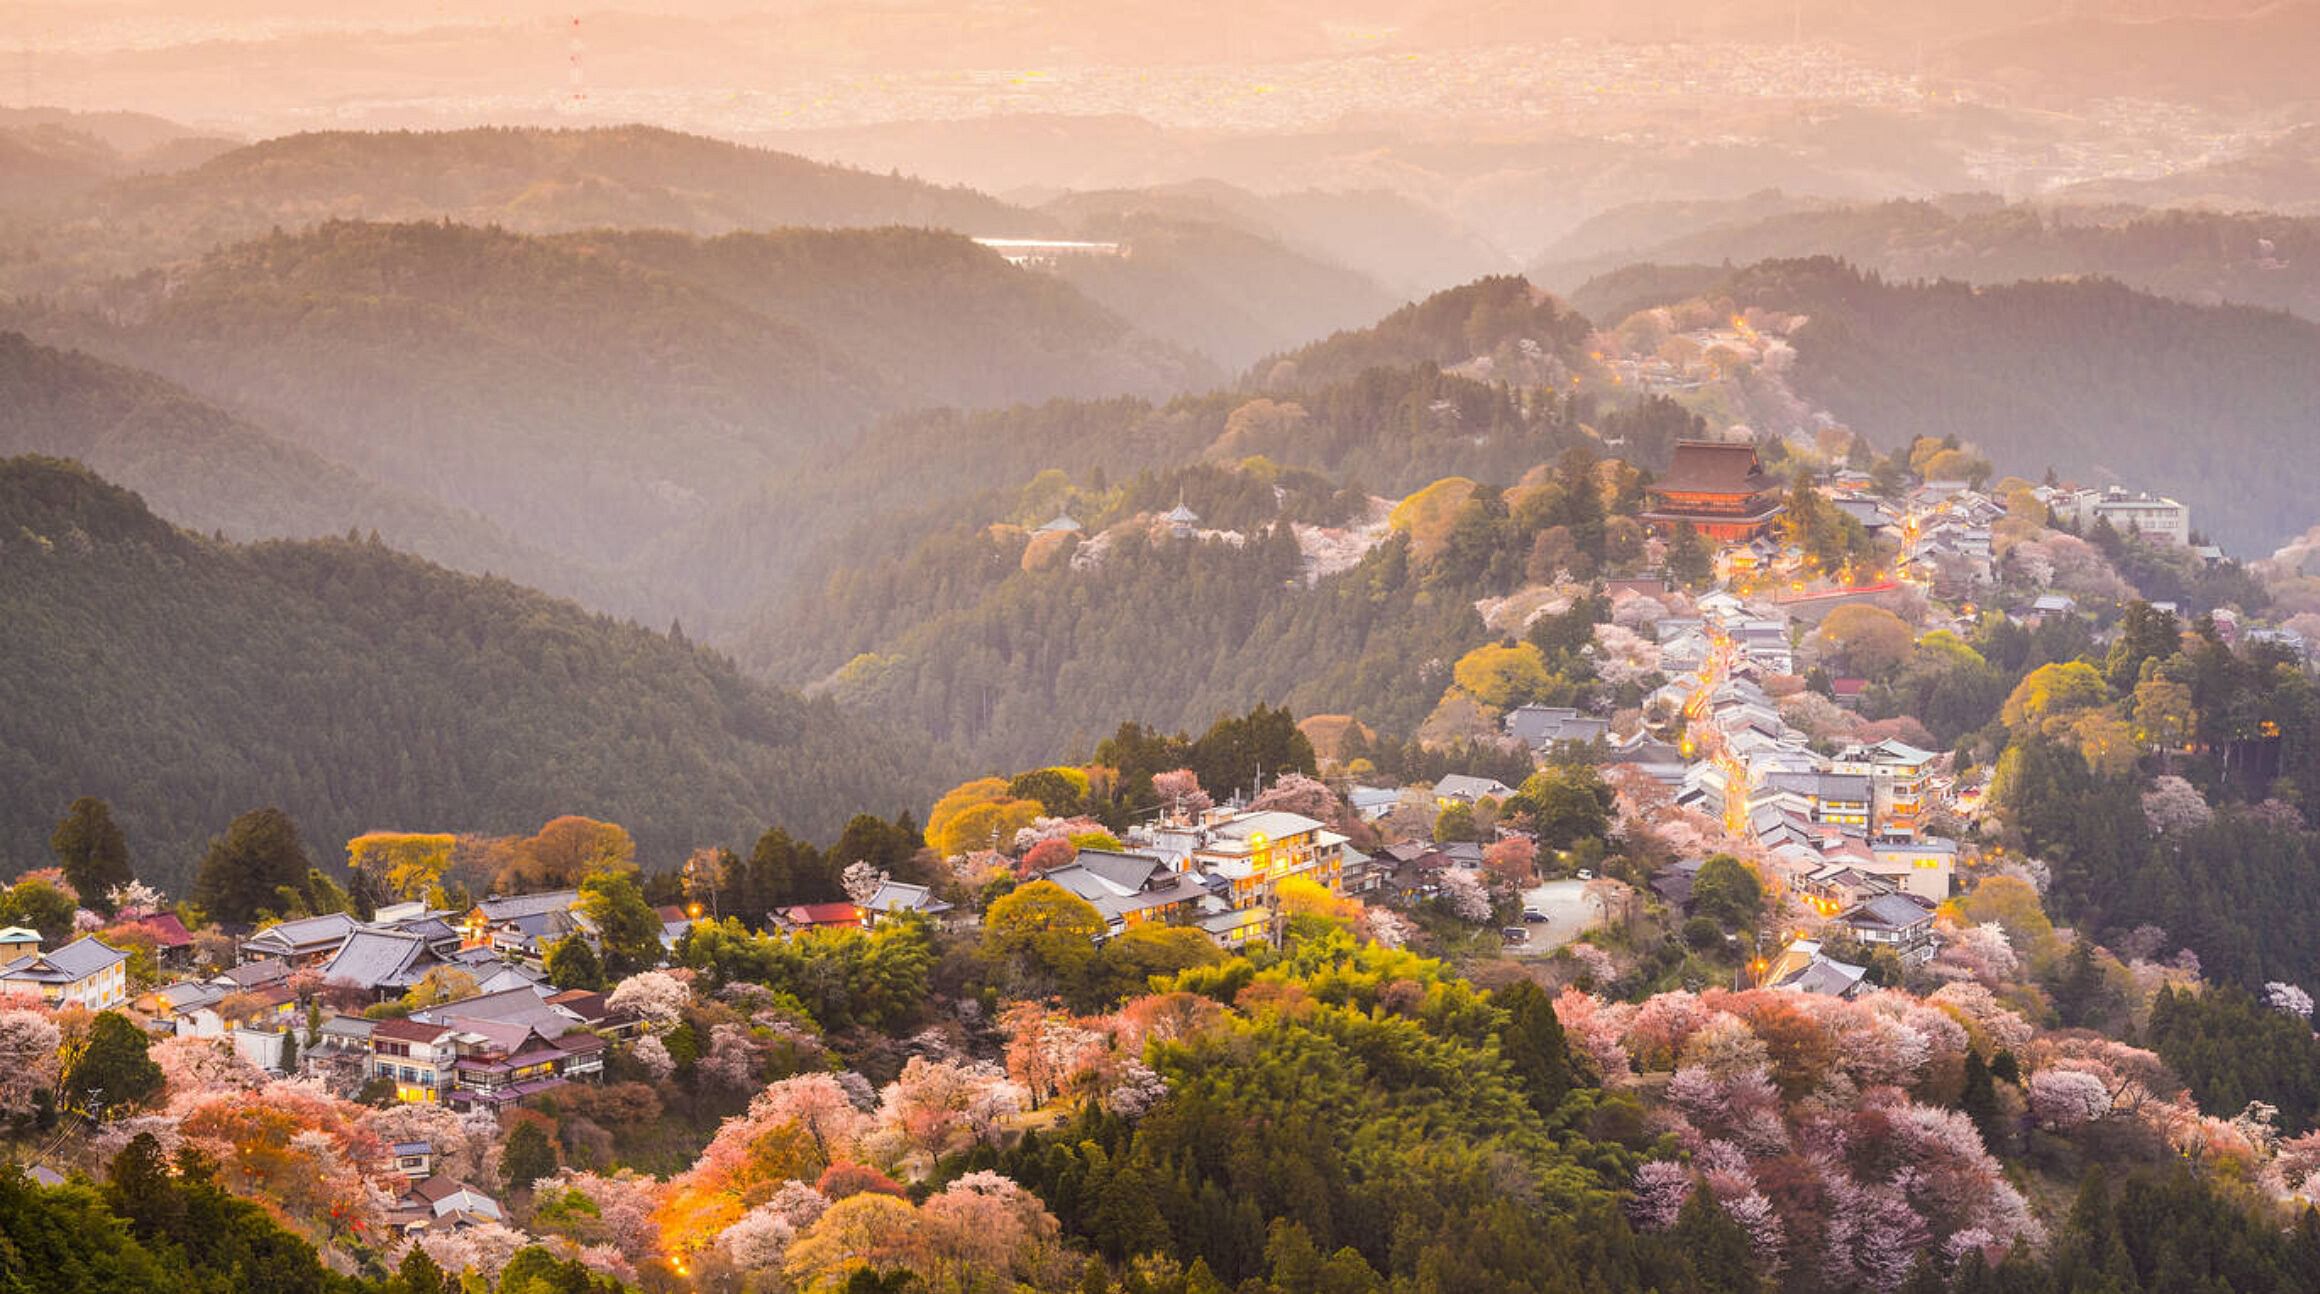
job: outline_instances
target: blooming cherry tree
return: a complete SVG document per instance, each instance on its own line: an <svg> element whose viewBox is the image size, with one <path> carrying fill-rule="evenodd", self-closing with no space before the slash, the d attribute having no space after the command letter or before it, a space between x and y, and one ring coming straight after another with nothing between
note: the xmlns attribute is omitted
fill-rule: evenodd
<svg viewBox="0 0 2320 1294"><path fill-rule="evenodd" d="M613 1011L629 1011L660 1028L670 1027L680 1021L693 999L691 987L683 980L665 971L656 970L642 972L623 981L614 988L606 1003Z"/></svg>

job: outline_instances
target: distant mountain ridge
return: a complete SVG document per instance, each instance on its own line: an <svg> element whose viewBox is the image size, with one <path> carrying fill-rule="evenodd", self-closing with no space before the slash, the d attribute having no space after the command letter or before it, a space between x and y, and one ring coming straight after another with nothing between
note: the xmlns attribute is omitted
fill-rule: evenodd
<svg viewBox="0 0 2320 1294"><path fill-rule="evenodd" d="M0 459L0 669L0 856L41 859L56 817L77 794L110 799L144 875L181 892L204 840L245 808L276 804L296 818L315 857L328 861L349 835L375 827L494 832L529 830L563 812L601 816L629 827L651 864L670 865L698 844L740 844L775 820L811 835L832 835L858 806L897 810L922 801L929 777L897 743L856 726L828 706L755 685L710 651L506 583L455 574L374 544L337 540L238 546L211 542L169 527L132 494L60 459Z"/></svg>
<svg viewBox="0 0 2320 1294"><path fill-rule="evenodd" d="M487 518L524 542L591 564L617 564L660 530L792 463L806 447L841 443L880 414L932 404L1006 403L1045 394L1164 393L1209 377L1196 363L1148 340L1055 280L1014 268L961 236L922 230L788 231L700 240L674 234L527 235L454 225L338 223L227 248L182 273L117 280L67 306L20 305L15 322L37 336L161 373L297 444L377 478Z"/></svg>
<svg viewBox="0 0 2320 1294"><path fill-rule="evenodd" d="M1712 293L1719 299L1810 316L1791 339L1799 354L1791 378L1796 387L1883 449L1922 435L1972 440L1988 451L1999 470L2035 479L2049 466L2174 496L2191 506L2192 524L2241 555L2263 553L2310 525L2320 491L2320 466L2311 455L2313 410L2320 409L2320 323L2248 307L2205 307L2160 298L2102 279L1977 287L1955 282L1901 284L1867 275L1832 258L1765 262L1736 274Z"/></svg>
<svg viewBox="0 0 2320 1294"><path fill-rule="evenodd" d="M1715 225L1657 242L1621 247L1597 246L1586 256L1535 265L1532 275L1558 287L1581 289L1627 266L1744 266L1771 259L1832 255L1893 280L1949 278L1990 285L2042 278L2098 276L2114 278L2136 289L2201 304L2237 303L2285 309L2320 320L2320 219L2257 213L2006 204L1989 195L1962 195L1937 201L1901 200L1857 207L1831 204ZM1620 318L1599 318L1597 323L1613 327Z"/></svg>
<svg viewBox="0 0 2320 1294"><path fill-rule="evenodd" d="M13 265L0 287L44 291L198 255L213 248L332 219L380 221L447 220L541 234L602 227L651 227L708 235L747 229L923 226L977 235L1035 235L1052 229L1050 220L974 191L848 168L655 127L622 126L583 129L483 128L436 132L321 132L280 137L237 148L182 173L126 179L95 188L31 233L43 250L39 265Z"/></svg>

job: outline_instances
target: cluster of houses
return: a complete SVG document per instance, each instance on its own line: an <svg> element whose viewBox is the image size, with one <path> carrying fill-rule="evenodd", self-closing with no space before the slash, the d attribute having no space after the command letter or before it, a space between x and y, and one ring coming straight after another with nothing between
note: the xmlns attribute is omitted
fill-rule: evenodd
<svg viewBox="0 0 2320 1294"><path fill-rule="evenodd" d="M1226 950L1278 940L1281 918L1278 887L1289 878L1303 878L1336 893L1367 882L1369 857L1349 848L1349 838L1315 819L1291 812L1225 806L1194 813L1171 813L1131 831L1123 850L1082 850L1069 862L1039 875L1092 904L1106 921L1106 938L1147 923L1184 924L1200 930Z"/></svg>
<svg viewBox="0 0 2320 1294"><path fill-rule="evenodd" d="M251 1063L277 1072L302 1065L332 1077L348 1089L384 1081L399 1100L490 1108L568 1081L601 1075L606 1044L637 1030L641 1022L612 1013L601 993L557 990L545 980L544 963L549 950L568 937L594 938L577 890L486 899L464 914L405 904L379 909L368 922L341 912L283 922L239 940L235 964L207 976L189 976L150 991L136 1003L156 1027L182 1037L214 1038ZM467 990L462 998L378 1020L361 1007L401 999L431 981ZM687 922L683 912L661 908L664 946L672 946ZM300 998L317 990L341 1009L304 1015Z"/></svg>

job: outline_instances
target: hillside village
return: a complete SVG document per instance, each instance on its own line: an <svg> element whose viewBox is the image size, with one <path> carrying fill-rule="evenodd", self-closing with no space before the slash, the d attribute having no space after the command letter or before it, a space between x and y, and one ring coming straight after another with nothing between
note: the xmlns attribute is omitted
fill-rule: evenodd
<svg viewBox="0 0 2320 1294"><path fill-rule="evenodd" d="M1126 644L1138 670L1264 668L1271 698L1193 734L1133 720L1036 766L975 777L890 819L820 803L785 811L846 825L827 846L771 824L754 840L664 856L615 822L568 814L512 836L406 821L326 847L275 807L235 817L198 861L135 859L105 800L73 801L38 866L0 890L0 1129L29 1189L127 1199L140 1172L233 1213L232 1243L309 1245L311 1270L419 1294L513 1290L545 1271L577 1289L931 1289L1302 1290L1300 1244L1337 1254L1354 1289L1527 1288L1475 1253L1472 1211L1421 1216L1410 1192L1437 1138L1584 1185L1570 1206L1664 1288L1706 1289L1699 1228L1726 1227L1725 1265L1815 1289L1896 1291L1915 1271L1965 1288L1982 1266L2061 1260L2049 1237L2082 1226L2057 1187L2088 1167L2194 1160L2252 1216L2288 1213L2320 1186L2320 1092L2304 1100L2313 928L2296 881L2312 847L2300 806L2320 791L2320 700L2310 681L2320 596L2304 544L2246 565L2211 544L2165 484L2000 476L1974 444L1923 437L1882 454L1788 388L1798 316L1683 306L1581 342L1561 308L1515 281L1471 293L1514 321L1473 360L1354 380L1371 405L1480 466L1527 462L1511 487L1448 475L1393 499L1247 450L1293 445L1311 416L1288 389L1216 399L1212 450L1194 467L1114 481L1051 470L981 499L897 573L870 564L838 583L864 634L818 644L825 712L968 692L954 666L1010 660L1020 616L1062 692L1108 676L1069 639L1160 592L1249 615L1200 622L1304 647L1259 658L1162 634ZM1248 1065L1343 1054L1342 1125L1268 1141L1255 1175L1215 1158L1234 1127L1290 1123ZM1375 1178L1300 1177L1299 1155L1348 1156L1379 1122L1361 1108L1431 1103ZM989 598L990 616L884 637L917 580L938 600ZM59 463L28 464L44 499L103 488ZM1420 331L1491 313L1450 295L1402 318ZM1308 1210L1321 1197L1398 1223L1347 1227ZM1567 1205L1520 1192L1534 1236ZM1352 362L1322 347L1269 370ZM1878 1147L1840 1162L1813 1146Z"/></svg>
<svg viewBox="0 0 2320 1294"><path fill-rule="evenodd" d="M2001 480L1958 446L1920 446L1909 482L1842 462L1780 478L1750 440L1681 439L1637 506L1650 572L1576 582L1555 566L1542 587L1479 609L1508 637L1463 659L1440 708L1468 725L1420 779L1384 779L1360 722L1260 709L1191 741L1127 725L1088 762L967 783L937 803L924 825L862 818L828 855L772 830L747 860L716 850L642 877L620 827L573 817L520 841L377 832L350 842L345 887L305 859L288 820L251 813L214 846L194 902L171 903L130 876L100 802L79 803L57 835L66 870L29 873L1 895L0 991L17 1035L82 1037L76 1059L15 1055L9 1111L40 1135L30 1172L52 1183L147 1133L182 1140L217 1092L299 1092L353 1123L306 1147L333 1220L312 1233L359 1264L422 1251L453 1273L540 1240L622 1280L737 1262L732 1229L696 1220L616 1163L636 1151L618 1118L703 1118L835 1044L904 1087L941 1073L981 1136L1001 1145L1031 1129L1045 1079L1023 1050L1040 1007L1018 999L998 1032L971 992L1104 1003L1103 976L1127 989L1239 956L1269 965L1328 917L1374 946L1497 960L1564 987L1556 1009L1578 1045L1595 991L1662 966L1688 991L1772 992L1843 1003L1983 977L2011 955L1969 896L2047 880L1991 806L1991 768L1934 736L1957 722L1893 704L1913 656L2013 634L2100 650L2104 635L2183 635L2177 605L2136 600L2094 545L2192 578L2225 562L2175 501L2147 493ZM1349 527L1299 529L1308 585L1425 526L1411 505L1379 502ZM1559 623L1600 682L1558 704L1501 683ZM2094 759L2106 742L2189 751L2187 715L2166 733L2147 667L2130 725L2072 729ZM2193 635L2306 663L2304 635L2215 609ZM554 1182L574 1198L654 1212L623 1238L554 1220L543 1193ZM1088 535L1066 509L1029 537L1080 572L1102 562L1112 533ZM1243 544L1179 501L1173 511L1118 523L1158 542ZM958 993L954 1016L893 1049L867 1032L878 1021L928 1020L929 992ZM846 1069L847 1099L881 1119L898 1098ZM985 966L966 981L937 964L972 950ZM282 884L252 891L232 876L270 868ZM76 890L73 871L115 882L99 897ZM917 1162L900 1127L887 1170Z"/></svg>

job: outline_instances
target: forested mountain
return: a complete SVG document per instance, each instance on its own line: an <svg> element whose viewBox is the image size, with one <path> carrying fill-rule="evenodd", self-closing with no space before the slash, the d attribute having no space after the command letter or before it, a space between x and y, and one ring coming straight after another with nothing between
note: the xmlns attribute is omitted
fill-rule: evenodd
<svg viewBox="0 0 2320 1294"><path fill-rule="evenodd" d="M212 248L330 219L392 220L443 219L539 233L612 226L663 228L704 235L781 226L928 226L981 235L1036 234L1049 226L1045 219L972 191L814 162L643 125L577 130L477 129L442 132L325 132L288 136L238 148L185 173L124 180L101 188L26 236L40 255L9 267L8 287L42 291L191 256Z"/></svg>
<svg viewBox="0 0 2320 1294"><path fill-rule="evenodd" d="M2201 307L2145 295L2109 281L2048 282L1977 288L1954 282L1901 285L1822 259L1765 263L1739 274L1718 292L1735 302L1806 314L1811 321L1792 338L1800 354L1792 379L1802 392L1887 445L1954 434L1986 449L2000 471L2037 478L2052 464L2165 492L2191 505L2193 525L2238 551L2266 551L2310 523L2320 476L2310 452L2313 410L2320 407L2320 324L2257 309Z"/></svg>
<svg viewBox="0 0 2320 1294"><path fill-rule="evenodd" d="M1074 483L1051 471L1012 491L989 491L976 512L922 518L907 549L867 542L838 559L828 581L777 600L740 637L743 662L791 683L813 683L889 725L919 729L977 763L1020 761L1030 751L1085 748L1125 717L1170 729L1200 729L1221 713L1283 702L1299 713L1352 713L1381 732L1406 740L1428 719L1459 657L1491 636L1471 604L1552 577L1560 558L1529 560L1541 532L1569 525L1596 562L1611 548L1639 561L1642 534L1631 520L1607 528L1603 478L1584 449L1550 467L1576 431L1557 416L1528 417L1508 407L1502 416L1529 434L1527 466L1495 475L1509 490L1452 476L1386 517L1365 493L1314 470L1281 468L1268 456ZM1201 519L1186 535L1159 519L1180 501ZM1078 534L1041 533L1036 527L1060 511L1083 527ZM1621 490L1631 512L1641 490Z"/></svg>
<svg viewBox="0 0 2320 1294"><path fill-rule="evenodd" d="M139 493L163 516L192 530L238 539L320 537L355 530L378 533L388 544L463 569L494 572L568 591L592 590L601 578L516 541L489 523L410 491L383 484L291 444L157 376L31 342L19 333L0 333L0 456L31 453L72 458Z"/></svg>
<svg viewBox="0 0 2320 1294"><path fill-rule="evenodd" d="M1258 363L1254 376L1260 385L1309 389L1349 380L1372 368L1427 364L1449 367L1482 360L1485 374L1503 366L1539 368L1525 376L1550 378L1559 387L1564 371L1584 366L1582 352L1591 327L1586 319L1519 276L1492 276L1440 292L1407 306L1362 329L1344 331Z"/></svg>
<svg viewBox="0 0 2320 1294"><path fill-rule="evenodd" d="M1060 397L1169 392L1214 383L1220 372L1154 341L1155 329L1137 330L1057 276L1016 268L964 236L944 231L894 226L873 230L790 229L699 239L659 231L595 232L557 237L555 245L667 274L753 312L788 323L891 378L910 404L985 407Z"/></svg>
<svg viewBox="0 0 2320 1294"><path fill-rule="evenodd" d="M1282 243L1298 253L1358 271L1397 292L1418 295L1509 267L1510 258L1443 213L1388 190L1327 191L1314 189L1262 194L1219 181L1207 180L1134 189L1093 190L1063 194L1037 209L1073 225L1139 215L1226 225Z"/></svg>
<svg viewBox="0 0 2320 1294"><path fill-rule="evenodd" d="M1823 255L1838 257L1890 279L1953 278L1981 284L2055 277L2108 276L2140 290L2203 304L2237 303L2281 308L2320 320L2320 220L2261 214L2005 205L1994 199L1953 199L1811 209L1714 227L1670 239L1603 247L1592 255L1542 262L1531 271L1537 281L1562 291L1640 261L1662 266L1748 265L1762 260ZM1650 305L1683 299L1692 293L1678 292ZM1600 306L1607 305L1599 288L1588 295ZM1620 318L1590 315L1608 327Z"/></svg>
<svg viewBox="0 0 2320 1294"><path fill-rule="evenodd" d="M0 705L0 855L23 867L41 861L58 814L78 794L110 800L145 877L181 889L203 842L243 809L272 803L291 813L318 854L365 828L526 832L560 813L581 812L622 822L650 855L669 862L694 845L746 838L774 819L826 836L861 804L917 804L927 788L899 747L845 720L830 706L753 685L722 658L675 638L592 614L506 582L458 575L376 545L342 540L223 545L173 529L130 493L57 459L15 458L0 465Z"/></svg>
<svg viewBox="0 0 2320 1294"><path fill-rule="evenodd" d="M1056 273L1080 291L1156 337L1205 356L1228 371L1239 371L1258 356L1376 318L1395 304L1396 298L1360 273L1291 250L1268 236L1222 224L1136 213L1085 219L1074 232L1084 238L1125 243L1128 255L1070 257L1058 262Z"/></svg>
<svg viewBox="0 0 2320 1294"><path fill-rule="evenodd" d="M1822 210L1839 205L1830 199L1787 194L1777 188L1735 198L1666 199L1624 203L1584 220L1557 238L1536 256L1528 273L1549 290L1567 291L1592 274L1642 258L1655 249L1711 231L1751 225L1789 215Z"/></svg>
<svg viewBox="0 0 2320 1294"><path fill-rule="evenodd" d="M49 108L0 108L0 209L50 209L52 204L87 193L112 180L132 174L169 172L194 166L236 146L234 141L209 136L158 117L129 112L81 113ZM0 235L0 248L15 240ZM0 263L15 259L0 252Z"/></svg>
<svg viewBox="0 0 2320 1294"><path fill-rule="evenodd" d="M978 413L934 409L888 419L849 443L810 455L796 470L769 477L723 508L707 511L651 548L637 574L655 588L687 591L705 617L714 608L757 607L760 615L786 615L786 600L840 566L901 557L924 537L954 525L979 525L1013 508L1022 483L1048 468L1087 484L1207 462L1226 464L1257 454L1278 465L1316 470L1359 489L1398 496L1446 475L1507 482L1568 446L1591 407L1585 397L1526 397L1427 365L1368 370L1344 382L1256 394L1221 391L1155 405L1142 400L1067 401ZM734 625L718 621L721 640ZM1037 525L1053 514L1021 518Z"/></svg>
<svg viewBox="0 0 2320 1294"><path fill-rule="evenodd" d="M1630 264L1586 280L1569 293L1571 306L1604 329L1613 328L1639 311L1697 298L1724 280L1731 272L1729 267L1713 265L1667 265L1647 262Z"/></svg>
<svg viewBox="0 0 2320 1294"><path fill-rule="evenodd" d="M582 561L618 562L646 539L761 478L787 470L807 447L840 443L880 413L932 404L1001 402L1037 394L1172 390L1189 375L1183 362L1053 281L1016 269L959 236L907 230L744 235L700 242L674 235L538 237L453 225L336 223L222 250L182 273L117 280L76 307L20 305L26 331L154 370L254 418L286 439L451 506L480 513L522 540Z"/></svg>

